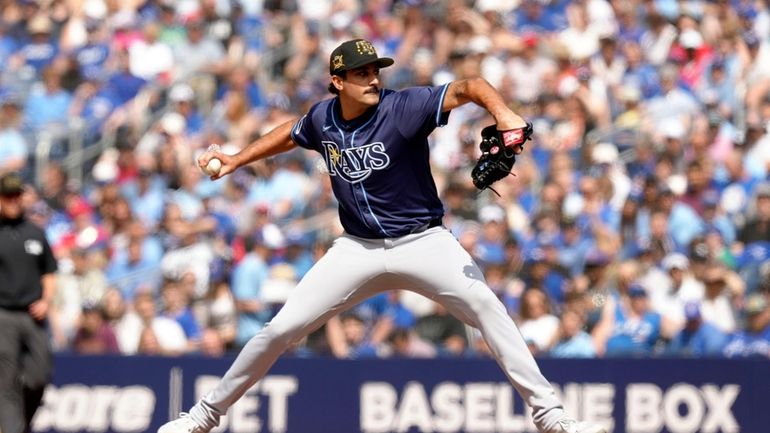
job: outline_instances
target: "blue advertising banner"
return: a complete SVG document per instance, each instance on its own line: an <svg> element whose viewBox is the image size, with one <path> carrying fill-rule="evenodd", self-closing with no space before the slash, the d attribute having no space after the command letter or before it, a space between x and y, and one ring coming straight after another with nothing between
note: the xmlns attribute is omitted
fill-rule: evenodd
<svg viewBox="0 0 770 433"><path fill-rule="evenodd" d="M293 359L282 359L231 408L216 432L249 433L392 433L398 432L475 433L512 433L535 432L528 411L494 361L485 359L373 360ZM614 433L707 433L726 432L768 433L770 416L766 399L770 386L770 360L678 359L625 359L569 360L541 359L539 364L562 398L568 411L577 418L602 422ZM58 355L55 374L33 423L34 432L152 432L177 413L187 409L215 384L231 363L233 358L82 357Z"/></svg>

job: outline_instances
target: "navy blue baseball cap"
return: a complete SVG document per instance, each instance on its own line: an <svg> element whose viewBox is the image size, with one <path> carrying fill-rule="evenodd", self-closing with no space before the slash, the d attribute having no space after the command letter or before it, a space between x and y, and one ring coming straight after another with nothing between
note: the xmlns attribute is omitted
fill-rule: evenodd
<svg viewBox="0 0 770 433"><path fill-rule="evenodd" d="M747 19L751 20L756 18L758 14L757 10L753 6L749 4L747 5L740 5L737 9L737 13L740 18Z"/></svg>
<svg viewBox="0 0 770 433"><path fill-rule="evenodd" d="M629 287L628 291L628 295L632 298L636 298L647 297L647 291L644 287L639 284L633 284Z"/></svg>
<svg viewBox="0 0 770 433"><path fill-rule="evenodd" d="M394 62L393 58L383 57L378 57L374 46L369 41L362 39L355 39L344 42L332 51L330 58L329 68L331 75L337 75L343 72L374 63L380 68L391 66Z"/></svg>
<svg viewBox="0 0 770 433"><path fill-rule="evenodd" d="M687 321L692 321L697 320L701 318L701 313L699 303L695 301L688 301L684 306L684 314Z"/></svg>
<svg viewBox="0 0 770 433"><path fill-rule="evenodd" d="M585 267L597 267L604 266L610 263L611 259L608 255L599 250L594 248L589 251L586 255L585 260Z"/></svg>
<svg viewBox="0 0 770 433"><path fill-rule="evenodd" d="M542 248L532 248L526 253L525 258L525 262L529 264L538 263L545 263L545 253Z"/></svg>
<svg viewBox="0 0 770 433"><path fill-rule="evenodd" d="M760 42L760 40L758 36L752 31L748 31L743 34L743 39L747 46L751 47L755 47L759 46Z"/></svg>
<svg viewBox="0 0 770 433"><path fill-rule="evenodd" d="M714 190L709 190L704 192L702 198L704 205L708 207L714 207L718 205L720 201L720 197L718 192Z"/></svg>

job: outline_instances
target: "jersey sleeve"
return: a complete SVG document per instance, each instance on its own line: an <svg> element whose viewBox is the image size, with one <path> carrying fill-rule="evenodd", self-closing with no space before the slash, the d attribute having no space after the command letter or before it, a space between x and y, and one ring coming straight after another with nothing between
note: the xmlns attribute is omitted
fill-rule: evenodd
<svg viewBox="0 0 770 433"><path fill-rule="evenodd" d="M328 100L324 100L316 104L303 116L295 123L291 131L290 138L294 143L303 148L321 152L321 142L319 138L320 131L317 130L316 125L322 125L324 121L323 117Z"/></svg>
<svg viewBox="0 0 770 433"><path fill-rule="evenodd" d="M314 149L310 144L311 143L310 136L310 131L308 119L308 115L306 114L301 117L294 125L291 131L291 138L294 143L301 147L308 149Z"/></svg>
<svg viewBox="0 0 770 433"><path fill-rule="evenodd" d="M408 137L415 135L422 131L430 132L436 127L444 126L448 121L450 111L443 112L442 107L449 83L441 86L408 88L396 93L398 97L395 102L394 111L398 119L396 123L403 136Z"/></svg>

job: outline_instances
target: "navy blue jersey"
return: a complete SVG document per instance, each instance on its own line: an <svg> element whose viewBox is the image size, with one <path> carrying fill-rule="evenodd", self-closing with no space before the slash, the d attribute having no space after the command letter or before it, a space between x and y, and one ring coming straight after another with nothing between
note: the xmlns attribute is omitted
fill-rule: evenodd
<svg viewBox="0 0 770 433"><path fill-rule="evenodd" d="M331 178L333 190L338 200L340 220L346 232L352 235L367 238L397 237L411 233L443 215L443 208L430 170L428 136L435 128L446 124L450 112L441 112L447 85L435 87L421 87L405 89L400 91L381 90L380 103L350 122L342 119L338 97L316 103L294 126L290 137L299 146L318 151L324 158Z"/></svg>

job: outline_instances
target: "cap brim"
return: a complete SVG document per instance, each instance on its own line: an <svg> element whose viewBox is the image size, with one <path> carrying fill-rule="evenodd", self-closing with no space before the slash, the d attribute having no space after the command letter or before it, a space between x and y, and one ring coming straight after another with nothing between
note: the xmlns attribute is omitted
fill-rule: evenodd
<svg viewBox="0 0 770 433"><path fill-rule="evenodd" d="M344 68L339 71L339 72L352 70L366 66L371 64L375 64L379 68L385 68L390 66L394 64L394 59L387 57L380 57L375 60L371 61L365 61L359 64L355 63Z"/></svg>

